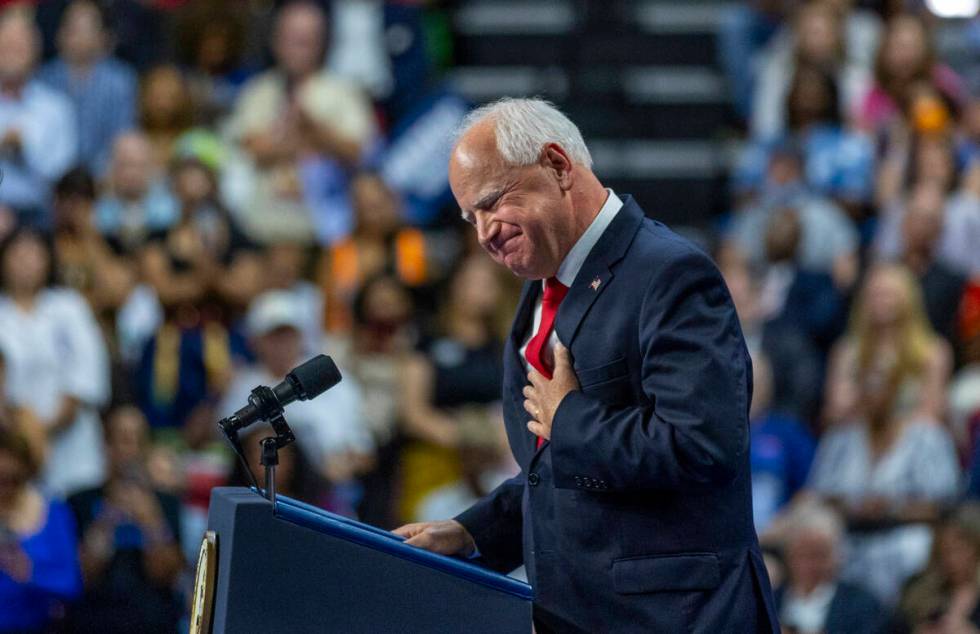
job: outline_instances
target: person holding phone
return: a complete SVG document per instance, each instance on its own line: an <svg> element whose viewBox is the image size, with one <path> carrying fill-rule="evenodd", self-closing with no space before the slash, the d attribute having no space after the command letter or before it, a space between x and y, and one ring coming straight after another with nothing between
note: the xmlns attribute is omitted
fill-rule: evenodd
<svg viewBox="0 0 980 634"><path fill-rule="evenodd" d="M182 609L173 585L184 564L180 548L180 502L174 497L157 491L152 487L145 468L149 439L149 426L143 414L135 407L122 406L109 413L106 423L106 442L110 465L110 476L102 486L82 491L71 496L68 501L78 521L80 561L85 583L85 596L69 614L70 632L175 632Z"/></svg>

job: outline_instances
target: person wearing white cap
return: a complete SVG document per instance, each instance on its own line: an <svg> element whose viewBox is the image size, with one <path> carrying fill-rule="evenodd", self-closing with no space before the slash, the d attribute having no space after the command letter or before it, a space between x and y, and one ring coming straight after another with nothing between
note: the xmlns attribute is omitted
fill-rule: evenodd
<svg viewBox="0 0 980 634"><path fill-rule="evenodd" d="M355 381L346 375L341 382L315 399L291 403L286 412L287 419L296 436L298 444L309 460L330 482L339 483L350 479L359 465L368 460L374 449L370 433L363 423L360 402L360 391ZM257 358L256 364L236 370L220 408L220 416L230 415L245 403L252 389L259 385L273 386L280 382L291 369L305 360L302 341L303 315L295 296L285 291L268 291L254 299L247 314L245 326Z"/></svg>

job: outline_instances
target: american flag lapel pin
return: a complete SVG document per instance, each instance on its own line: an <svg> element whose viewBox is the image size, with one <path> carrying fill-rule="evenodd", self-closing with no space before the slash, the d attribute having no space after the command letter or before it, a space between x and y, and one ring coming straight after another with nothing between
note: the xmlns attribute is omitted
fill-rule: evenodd
<svg viewBox="0 0 980 634"><path fill-rule="evenodd" d="M597 291L601 283L601 278L597 277L591 282L590 287L591 287L593 291Z"/></svg>

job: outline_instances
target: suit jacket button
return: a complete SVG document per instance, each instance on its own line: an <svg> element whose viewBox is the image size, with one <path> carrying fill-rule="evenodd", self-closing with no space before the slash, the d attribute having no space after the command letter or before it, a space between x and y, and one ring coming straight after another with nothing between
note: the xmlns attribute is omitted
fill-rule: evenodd
<svg viewBox="0 0 980 634"><path fill-rule="evenodd" d="M540 480L540 476L534 472L528 473L527 481L530 486L535 486L539 484Z"/></svg>

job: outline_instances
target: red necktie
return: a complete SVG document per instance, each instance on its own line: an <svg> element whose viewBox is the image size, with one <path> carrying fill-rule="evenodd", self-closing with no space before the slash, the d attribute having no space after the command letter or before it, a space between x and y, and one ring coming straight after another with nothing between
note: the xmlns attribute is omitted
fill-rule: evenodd
<svg viewBox="0 0 980 634"><path fill-rule="evenodd" d="M569 289L555 278L548 278L545 283L545 288L541 302L542 306L540 323L537 331L525 349L525 357L528 363L549 380L553 377L554 361L553 350L548 350L548 344L559 305L566 295ZM537 446L540 447L544 439L540 436L537 440Z"/></svg>

